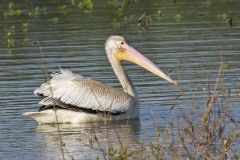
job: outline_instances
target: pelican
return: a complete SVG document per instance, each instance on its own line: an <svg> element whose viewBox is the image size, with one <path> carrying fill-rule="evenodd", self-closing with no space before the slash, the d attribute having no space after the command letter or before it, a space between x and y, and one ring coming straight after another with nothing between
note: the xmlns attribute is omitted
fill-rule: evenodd
<svg viewBox="0 0 240 160"><path fill-rule="evenodd" d="M39 103L41 106L37 112L28 112L22 114L28 116L29 116L36 120L39 124L46 123L77 123L108 120L122 120L138 118L139 116L139 101L132 83L121 64L121 61L126 60L135 63L163 79L164 79L176 85L178 83L173 80L149 60L128 44L124 38L120 36L110 36L105 43L105 48L107 56L115 73L123 88L123 91L112 87L103 83L75 74L68 70L60 69L60 72L52 74L50 80L34 90L34 95L39 95L44 97Z"/></svg>

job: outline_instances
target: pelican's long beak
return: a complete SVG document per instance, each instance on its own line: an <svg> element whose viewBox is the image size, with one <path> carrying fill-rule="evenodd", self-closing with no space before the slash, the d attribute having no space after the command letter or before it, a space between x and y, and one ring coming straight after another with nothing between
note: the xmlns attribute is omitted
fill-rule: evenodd
<svg viewBox="0 0 240 160"><path fill-rule="evenodd" d="M123 44L120 50L122 51L115 53L116 58L120 61L122 60L126 60L134 63L137 64L142 67L146 69L156 75L168 81L177 85L177 81L172 80L169 76L168 76L159 68L148 59L145 57L132 47L127 44Z"/></svg>

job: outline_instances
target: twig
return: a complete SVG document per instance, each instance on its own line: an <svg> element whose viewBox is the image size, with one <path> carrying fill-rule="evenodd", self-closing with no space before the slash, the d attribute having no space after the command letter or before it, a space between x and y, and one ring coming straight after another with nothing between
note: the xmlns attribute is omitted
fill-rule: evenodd
<svg viewBox="0 0 240 160"><path fill-rule="evenodd" d="M64 150L63 145L64 147L64 144L62 140L60 128L58 119L56 111L56 106L54 100L53 102L53 107L55 115L55 118L57 123L58 137L59 135L60 146L63 160L65 160ZM48 82L49 82L51 95L53 98L53 92L50 82L50 78L48 72L47 66L47 62L45 61L43 62L45 62L43 66L46 77ZM42 58L44 58L42 47L41 46L39 41L38 43L36 43L40 49L40 53Z"/></svg>

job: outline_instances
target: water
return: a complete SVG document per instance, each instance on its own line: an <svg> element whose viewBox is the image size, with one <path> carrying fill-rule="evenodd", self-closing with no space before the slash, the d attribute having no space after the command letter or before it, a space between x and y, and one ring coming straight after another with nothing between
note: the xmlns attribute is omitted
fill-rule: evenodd
<svg viewBox="0 0 240 160"><path fill-rule="evenodd" d="M231 89L232 97L238 92L240 75L240 31L239 2L235 1L208 2L202 1L193 2L185 0L175 4L171 2L159 1L154 2L142 1L136 2L127 6L122 10L104 3L96 3L92 11L81 11L75 7L64 12L60 9L63 5L57 1L45 2L38 1L17 3L16 8L23 8L29 11L36 6L47 7L47 13L43 13L36 17L29 17L27 12L20 16L9 16L5 19L3 15L9 3L1 2L0 41L0 141L0 159L61 159L61 153L56 126L39 126L32 119L22 116L24 112L37 110L37 104L40 98L33 96L33 90L45 80L44 68L47 67L49 72L56 72L59 66L85 76L102 81L115 87L121 88L113 72L104 51L104 44L107 37L114 34L121 34L138 50L151 59L154 63L167 72L171 70L170 75L173 79L180 80L187 98L181 98L176 102L176 98L181 94L178 88L164 81L132 64L123 62L125 67L133 81L141 101L140 121L117 122L110 124L106 129L102 123L95 124L97 134L102 140L102 146L106 145L106 130L112 135L110 143L119 144L115 134L116 129L122 140L127 140L129 144L137 146L138 141L149 142L155 137L155 126L163 127L168 125L169 114L176 114L170 111L171 107L177 102L183 112L191 113L191 98L196 99L199 106L203 108L207 101L209 87L213 89L222 55L224 62L227 66L225 70L225 87ZM71 155L75 159L90 159L102 156L101 152L92 149L80 140L86 138L91 128L88 123L80 125L61 125L62 137L67 150L65 155L68 159ZM148 30L142 30L136 27L136 21L145 11L153 18ZM232 115L236 117L240 114L239 101L234 105ZM13 37L15 41L14 46L7 48L7 41ZM24 22L28 24L27 31L23 31ZM129 18L129 22L123 20L125 15ZM239 145L234 151L240 152ZM231 26L229 22L231 16L233 21ZM15 31L11 31L11 26L15 26ZM28 45L23 45L24 39ZM11 32L10 36L6 35Z"/></svg>

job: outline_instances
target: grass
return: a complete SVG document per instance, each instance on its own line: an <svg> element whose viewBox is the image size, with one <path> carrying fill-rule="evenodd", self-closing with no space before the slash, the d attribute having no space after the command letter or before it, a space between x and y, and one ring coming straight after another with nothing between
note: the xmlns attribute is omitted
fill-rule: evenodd
<svg viewBox="0 0 240 160"><path fill-rule="evenodd" d="M180 84L181 95L176 98L176 104L170 109L175 111L178 117L177 121L173 117L169 117L168 126L164 128L155 127L155 138L150 142L142 142L135 136L134 131L125 128L125 135L134 135L130 138L134 139L134 144L130 143L124 136L120 135L117 127L108 127L111 122L106 121L102 125L100 134L98 132L94 122L88 124L91 128L84 137L80 139L80 143L89 148L101 153L99 158L96 154L96 159L115 160L140 159L157 159L155 160L164 159L186 159L197 160L201 159L210 160L229 160L240 159L240 153L235 153L234 150L240 139L240 127L235 117L231 116L231 112L237 101L239 101L240 96L237 89L235 95L226 94L229 89L224 87L224 70L226 65L222 61L220 65L217 77L214 85L213 90L209 90L209 96L205 106L198 106L198 108L203 108L203 111L198 110L194 110L194 114L189 115L183 112L177 104L178 98L185 95L183 90ZM58 131L60 142L62 158L65 159L67 153L72 159L75 159L63 142L59 125L58 126ZM190 100L193 105L198 104L195 99ZM120 122L112 122L117 124ZM153 124L155 121L153 117ZM112 140L114 136L114 141Z"/></svg>

